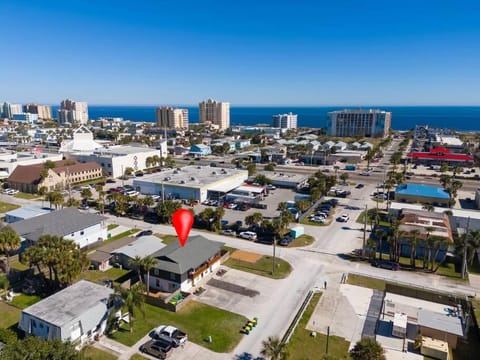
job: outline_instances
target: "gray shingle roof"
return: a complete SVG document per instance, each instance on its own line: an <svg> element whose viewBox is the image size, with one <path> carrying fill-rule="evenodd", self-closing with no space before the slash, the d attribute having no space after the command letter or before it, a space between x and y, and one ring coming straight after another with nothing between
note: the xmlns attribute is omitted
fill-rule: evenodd
<svg viewBox="0 0 480 360"><path fill-rule="evenodd" d="M11 224L12 228L21 236L31 241L37 241L41 235L48 234L50 235L65 236L70 234L100 223L106 218L97 214L87 213L82 212L75 208L70 207L53 212L47 214L24 220Z"/></svg>
<svg viewBox="0 0 480 360"><path fill-rule="evenodd" d="M220 250L224 243L215 241L211 241L200 235L190 236L187 241L185 246L181 247L178 241L172 243L152 255L153 257L157 258L157 264L154 268L178 274L182 274L192 269L196 268L213 256Z"/></svg>
<svg viewBox="0 0 480 360"><path fill-rule="evenodd" d="M141 258L143 258L157 252L166 246L159 238L153 235L149 236L143 236L136 239L132 242L111 252L114 254L122 254L132 259L138 256Z"/></svg>

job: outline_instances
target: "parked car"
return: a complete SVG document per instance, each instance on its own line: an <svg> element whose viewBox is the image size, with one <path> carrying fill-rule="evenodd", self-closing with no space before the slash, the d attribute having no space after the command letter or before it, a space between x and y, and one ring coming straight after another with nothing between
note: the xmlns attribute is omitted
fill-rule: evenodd
<svg viewBox="0 0 480 360"><path fill-rule="evenodd" d="M343 214L337 218L337 221L340 222L347 222L349 219L349 215L347 214Z"/></svg>
<svg viewBox="0 0 480 360"><path fill-rule="evenodd" d="M267 186L268 191L269 190L276 190L276 186L269 184Z"/></svg>
<svg viewBox="0 0 480 360"><path fill-rule="evenodd" d="M164 326L162 325L153 330L153 334L154 338L160 338L164 339L167 338L174 347L184 344L188 339L187 334L172 326Z"/></svg>
<svg viewBox="0 0 480 360"><path fill-rule="evenodd" d="M84 203L85 204L81 204L78 208L82 210L88 210L89 208L89 206L88 205Z"/></svg>
<svg viewBox="0 0 480 360"><path fill-rule="evenodd" d="M377 260L372 262L372 266L380 268L387 269L395 271L399 269L399 264L395 262L386 260Z"/></svg>
<svg viewBox="0 0 480 360"><path fill-rule="evenodd" d="M227 230L224 230L220 233L227 236L236 236L236 232L235 231L230 229L225 229Z"/></svg>
<svg viewBox="0 0 480 360"><path fill-rule="evenodd" d="M257 239L257 234L255 232L249 231L244 231L246 232L241 232L239 235L241 238L249 240L253 240L253 241Z"/></svg>
<svg viewBox="0 0 480 360"><path fill-rule="evenodd" d="M152 235L153 233L153 231L151 230L144 230L140 232L136 235L136 237L147 236Z"/></svg>
<svg viewBox="0 0 480 360"><path fill-rule="evenodd" d="M290 236L287 236L283 238L279 243L279 245L284 246L288 246L293 240L294 239Z"/></svg>
<svg viewBox="0 0 480 360"><path fill-rule="evenodd" d="M156 340L151 340L144 344L140 347L140 351L160 359L166 359L167 357L167 353L172 349L172 345L165 339L160 339Z"/></svg>
<svg viewBox="0 0 480 360"><path fill-rule="evenodd" d="M310 218L310 221L314 222L323 223L325 222L325 218L324 217L316 216L312 216L314 217Z"/></svg>
<svg viewBox="0 0 480 360"><path fill-rule="evenodd" d="M229 203L227 207L228 209L232 209L232 210L237 208L238 205L235 203Z"/></svg>
<svg viewBox="0 0 480 360"><path fill-rule="evenodd" d="M358 189L362 189L364 186L364 184L360 183L356 185L355 188Z"/></svg>
<svg viewBox="0 0 480 360"><path fill-rule="evenodd" d="M369 176L371 175L371 171L370 170L368 171L364 171L360 172L360 175L363 176Z"/></svg>

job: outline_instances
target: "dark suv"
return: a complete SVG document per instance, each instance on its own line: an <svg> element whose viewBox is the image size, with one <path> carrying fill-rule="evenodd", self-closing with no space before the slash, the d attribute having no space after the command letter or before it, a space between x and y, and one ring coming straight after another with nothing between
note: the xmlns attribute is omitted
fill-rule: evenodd
<svg viewBox="0 0 480 360"><path fill-rule="evenodd" d="M383 260L376 260L372 262L372 266L374 266L380 268L387 269L395 271L399 269L399 264L395 262L391 261Z"/></svg>
<svg viewBox="0 0 480 360"><path fill-rule="evenodd" d="M167 341L163 339L158 339L160 340L151 340L146 343L140 347L140 351L161 359L166 359L167 357L167 353L172 349L172 345Z"/></svg>

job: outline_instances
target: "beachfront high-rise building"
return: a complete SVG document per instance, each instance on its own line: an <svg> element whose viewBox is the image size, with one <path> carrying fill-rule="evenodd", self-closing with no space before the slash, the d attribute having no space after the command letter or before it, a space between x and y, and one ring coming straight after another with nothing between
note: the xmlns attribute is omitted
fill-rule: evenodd
<svg viewBox="0 0 480 360"><path fill-rule="evenodd" d="M166 128L179 129L188 129L189 120L188 115L188 109L173 108L166 106L156 108L156 123L158 127Z"/></svg>
<svg viewBox="0 0 480 360"><path fill-rule="evenodd" d="M221 131L230 127L230 104L227 102L218 102L215 100L209 99L199 103L199 119L201 123L208 122L218 126Z"/></svg>
<svg viewBox="0 0 480 360"><path fill-rule="evenodd" d="M61 124L77 122L81 124L85 124L88 120L88 106L86 102L78 102L70 99L66 99L61 102L61 109L57 110L58 122Z"/></svg>
<svg viewBox="0 0 480 360"><path fill-rule="evenodd" d="M51 106L47 105L39 105L34 103L30 103L25 105L24 109L26 113L37 114L39 119L52 119L52 110Z"/></svg>
<svg viewBox="0 0 480 360"><path fill-rule="evenodd" d="M388 135L391 125L391 121L392 113L376 109L370 109L366 110L362 109L346 109L339 111L335 111L328 113L327 130L327 135L342 137L384 137Z"/></svg>
<svg viewBox="0 0 480 360"><path fill-rule="evenodd" d="M4 118L12 119L14 115L23 113L23 108L21 104L13 104L5 102L4 103L2 107L2 113Z"/></svg>
<svg viewBox="0 0 480 360"><path fill-rule="evenodd" d="M290 112L291 113L285 114L283 114L273 115L273 127L278 128L287 128L285 129L297 128L297 115Z"/></svg>

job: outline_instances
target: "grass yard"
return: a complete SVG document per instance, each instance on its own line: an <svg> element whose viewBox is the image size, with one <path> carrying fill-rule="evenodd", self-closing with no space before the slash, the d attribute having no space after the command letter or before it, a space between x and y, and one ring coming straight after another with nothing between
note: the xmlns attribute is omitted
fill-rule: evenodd
<svg viewBox="0 0 480 360"><path fill-rule="evenodd" d="M305 328L321 296L321 293L316 293L312 298L297 326L287 346L290 359L310 359L313 353L318 360L325 354L326 346L326 340L327 336L323 334L317 333L315 337L311 337L311 332ZM329 355L333 359L349 359L348 349L349 347L349 342L342 338L337 336L329 336Z"/></svg>
<svg viewBox="0 0 480 360"><path fill-rule="evenodd" d="M331 224L332 220L331 218L328 218L326 222L324 223L309 221L307 217L300 222L300 223L305 225L318 226L327 226Z"/></svg>
<svg viewBox="0 0 480 360"><path fill-rule="evenodd" d="M281 279L285 278L289 275L292 270L292 268L290 264L284 260L277 258L275 260L275 272L276 273L272 274L272 263L273 257L264 255L257 262L253 263L231 258L224 262L223 265L239 270L253 273L259 275L275 279Z"/></svg>
<svg viewBox="0 0 480 360"><path fill-rule="evenodd" d="M385 290L385 288L386 282L383 280L372 278L365 276L353 274L349 274L346 283L367 288L379 290Z"/></svg>
<svg viewBox="0 0 480 360"><path fill-rule="evenodd" d="M472 300L471 300L474 310L475 316L477 320L477 322L480 322L480 300L474 299Z"/></svg>
<svg viewBox="0 0 480 360"><path fill-rule="evenodd" d="M135 354L131 356L129 360L147 360L150 358L147 358L139 354Z"/></svg>
<svg viewBox="0 0 480 360"><path fill-rule="evenodd" d="M106 279L110 279L115 281L130 272L130 270L122 269L113 267L105 271L93 270L87 270L80 274L77 280L88 280L97 283L101 284L101 280Z"/></svg>
<svg viewBox="0 0 480 360"><path fill-rule="evenodd" d="M21 310L2 301L0 301L0 314L2 314L2 316L0 316L0 328L8 328L16 324L20 319Z"/></svg>
<svg viewBox="0 0 480 360"><path fill-rule="evenodd" d="M20 309L24 309L34 304L42 299L40 296L36 295L19 294L21 295L14 296L10 304Z"/></svg>
<svg viewBox="0 0 480 360"><path fill-rule="evenodd" d="M178 241L178 239L176 235L157 234L156 234L153 234L156 236L162 239L163 243L167 244L167 245L173 242Z"/></svg>
<svg viewBox="0 0 480 360"><path fill-rule="evenodd" d="M5 202L0 201L0 213L4 213L20 208L20 206L18 205Z"/></svg>
<svg viewBox="0 0 480 360"><path fill-rule="evenodd" d="M85 359L90 360L116 360L117 358L116 356L108 352L99 349L92 346L87 346L81 350L81 353Z"/></svg>
<svg viewBox="0 0 480 360"><path fill-rule="evenodd" d="M15 197L23 199L32 200L34 200L40 198L40 195L36 194L33 194L20 192L16 194Z"/></svg>
<svg viewBox="0 0 480 360"><path fill-rule="evenodd" d="M225 246L222 246L222 250L228 251L230 254L237 250L238 249L231 247L227 246L223 245Z"/></svg>
<svg viewBox="0 0 480 360"><path fill-rule="evenodd" d="M231 352L244 335L240 333L241 328L249 320L243 316L207 305L196 302L192 300L179 311L174 313L145 303L145 317L139 314L133 328L133 333L130 333L128 325L113 334L111 338L127 346L131 346L157 326L164 324L172 325L187 333L190 341L216 352ZM212 344L206 341L209 335L213 338Z"/></svg>
<svg viewBox="0 0 480 360"><path fill-rule="evenodd" d="M10 265L12 269L19 271L24 271L29 269L29 266L26 265L21 263L20 261L16 260L15 261L11 261Z"/></svg>
<svg viewBox="0 0 480 360"><path fill-rule="evenodd" d="M311 245L315 240L315 238L309 235L304 234L297 238L292 241L288 246L289 247L301 247Z"/></svg>
<svg viewBox="0 0 480 360"><path fill-rule="evenodd" d="M109 224L107 227L107 231L113 230L114 229L118 227L120 225L116 224Z"/></svg>
<svg viewBox="0 0 480 360"><path fill-rule="evenodd" d="M129 236L138 232L140 231L137 229L131 229L114 236L100 243L96 246L89 249L89 250L93 250L100 247L113 242L122 238Z"/></svg>

